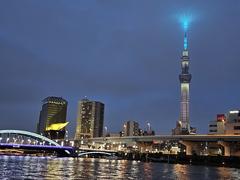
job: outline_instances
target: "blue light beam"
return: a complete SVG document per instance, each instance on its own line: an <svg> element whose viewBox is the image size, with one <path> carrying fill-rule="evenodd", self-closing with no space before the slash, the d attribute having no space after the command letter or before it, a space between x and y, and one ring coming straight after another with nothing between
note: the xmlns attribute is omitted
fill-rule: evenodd
<svg viewBox="0 0 240 180"><path fill-rule="evenodd" d="M181 16L180 17L179 19L184 31L184 50L187 50L188 46L187 32L189 28L189 24L191 23L193 18L192 17L191 15L187 15L185 14Z"/></svg>
<svg viewBox="0 0 240 180"><path fill-rule="evenodd" d="M188 46L188 44L187 35L185 31L184 36L184 50L187 50Z"/></svg>
<svg viewBox="0 0 240 180"><path fill-rule="evenodd" d="M184 15L180 16L180 23L181 23L183 28L185 32L189 29L189 25L192 21L192 19L193 19L191 15Z"/></svg>

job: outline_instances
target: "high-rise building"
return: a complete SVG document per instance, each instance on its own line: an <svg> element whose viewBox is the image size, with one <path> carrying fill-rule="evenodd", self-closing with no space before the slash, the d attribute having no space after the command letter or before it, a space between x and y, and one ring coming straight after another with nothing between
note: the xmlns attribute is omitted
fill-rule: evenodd
<svg viewBox="0 0 240 180"><path fill-rule="evenodd" d="M100 102L95 101L91 101L85 98L79 102L78 108L77 123L75 136L75 140L80 140L81 138L85 138L102 137L103 135L104 112L104 104Z"/></svg>
<svg viewBox="0 0 240 180"><path fill-rule="evenodd" d="M189 111L189 87L191 80L192 77L190 73L189 72L189 60L188 45L187 32L187 28L185 28L184 37L184 48L182 53L181 64L181 73L179 76L181 92L180 109L180 115L178 123L177 121L177 126L174 130L173 128L173 134L191 134L194 129L195 132L195 128L191 128L190 126Z"/></svg>
<svg viewBox="0 0 240 180"><path fill-rule="evenodd" d="M40 114L39 121L37 127L37 133L41 134L48 137L52 139L63 139L65 135L65 128L68 123L67 121L66 123L67 109L67 101L60 97L46 97L42 102L42 111L41 109Z"/></svg>
<svg viewBox="0 0 240 180"><path fill-rule="evenodd" d="M124 123L123 127L122 136L139 136L139 124L135 121L128 121Z"/></svg>

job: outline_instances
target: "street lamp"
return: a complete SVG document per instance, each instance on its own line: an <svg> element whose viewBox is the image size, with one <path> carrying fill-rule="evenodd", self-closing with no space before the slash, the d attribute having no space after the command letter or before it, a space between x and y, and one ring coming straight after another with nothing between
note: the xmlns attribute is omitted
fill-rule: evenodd
<svg viewBox="0 0 240 180"><path fill-rule="evenodd" d="M151 126L149 122L147 124L148 129L147 130L150 134L151 128Z"/></svg>
<svg viewBox="0 0 240 180"><path fill-rule="evenodd" d="M106 125L105 128L105 138L107 135L107 130L108 130Z"/></svg>

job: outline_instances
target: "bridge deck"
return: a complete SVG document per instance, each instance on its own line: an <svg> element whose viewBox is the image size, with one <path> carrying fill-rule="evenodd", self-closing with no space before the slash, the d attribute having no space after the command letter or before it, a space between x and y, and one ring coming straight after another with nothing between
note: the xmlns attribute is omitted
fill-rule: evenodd
<svg viewBox="0 0 240 180"><path fill-rule="evenodd" d="M141 141L148 142L156 140L173 140L180 141L178 140L195 141L240 141L240 135L157 135L153 136L137 136L119 137L107 137L95 138L89 139L90 141L99 142L109 141L111 142L116 141L114 142L129 141Z"/></svg>

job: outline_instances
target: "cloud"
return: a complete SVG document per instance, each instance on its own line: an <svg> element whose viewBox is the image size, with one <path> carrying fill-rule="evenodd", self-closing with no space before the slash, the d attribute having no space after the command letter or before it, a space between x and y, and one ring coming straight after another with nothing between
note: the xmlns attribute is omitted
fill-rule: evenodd
<svg viewBox="0 0 240 180"><path fill-rule="evenodd" d="M159 133L169 132L175 125L179 112L179 99L180 93L178 75L180 71L180 62L183 34L175 15L186 10L195 13L197 17L189 28L190 70L193 76L190 93L191 107L191 122L199 127L201 132L206 132L208 122L219 112L223 113L238 106L239 93L238 72L240 52L238 51L240 26L238 22L239 12L239 3L214 1L208 2L172 2L152 1L147 3L143 1L125 1L111 2L107 1L85 2L74 1L71 3L63 1L40 2L34 1L16 1L16 3L0 2L0 79L1 83L0 98L1 113L7 121L2 124L3 128L10 127L21 119L26 125L26 129L34 129L41 105L41 100L47 96L62 96L69 101L68 117L72 134L74 133L77 105L77 101L86 95L90 98L103 101L106 105L105 122L112 131L119 131L124 120L133 118L138 121L143 127L146 120L151 122ZM9 115L11 107L11 116Z"/></svg>

